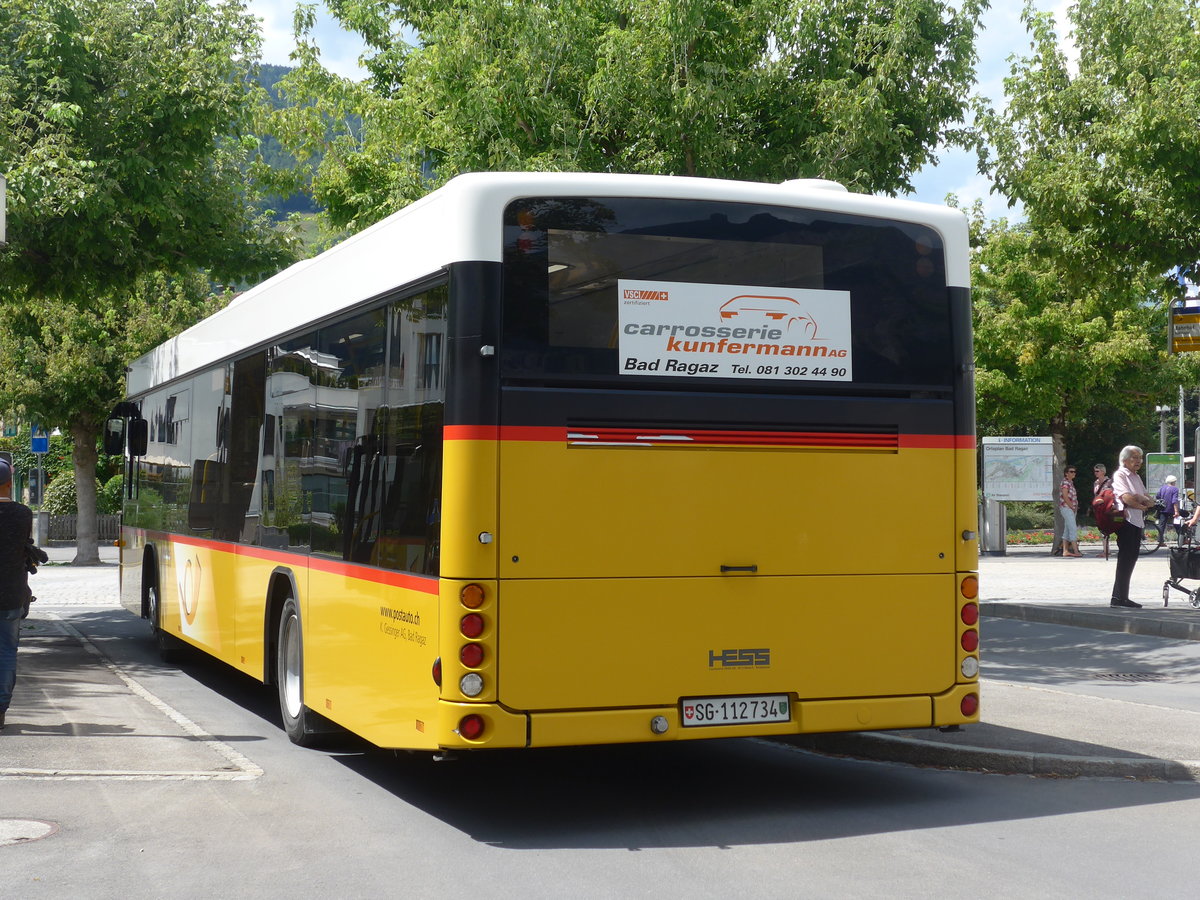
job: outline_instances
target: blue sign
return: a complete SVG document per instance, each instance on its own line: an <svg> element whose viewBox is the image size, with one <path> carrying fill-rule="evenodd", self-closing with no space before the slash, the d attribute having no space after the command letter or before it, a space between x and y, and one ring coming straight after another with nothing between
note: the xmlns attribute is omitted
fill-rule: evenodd
<svg viewBox="0 0 1200 900"><path fill-rule="evenodd" d="M35 454L45 454L49 452L49 436L45 432L33 429L31 433L31 451Z"/></svg>

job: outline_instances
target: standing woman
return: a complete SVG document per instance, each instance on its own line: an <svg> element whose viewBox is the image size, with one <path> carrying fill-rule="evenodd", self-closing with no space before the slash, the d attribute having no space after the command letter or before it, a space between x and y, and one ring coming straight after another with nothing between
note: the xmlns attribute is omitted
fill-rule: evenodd
<svg viewBox="0 0 1200 900"><path fill-rule="evenodd" d="M1076 467L1068 465L1064 472L1064 477L1060 487L1060 492L1058 503L1064 525L1063 534L1063 557L1081 557L1079 550L1077 528L1078 498L1074 480L1076 476Z"/></svg>
<svg viewBox="0 0 1200 900"><path fill-rule="evenodd" d="M1102 463L1096 463L1093 470L1094 474L1093 496L1093 501L1098 497L1103 490L1112 488L1112 480L1107 474L1106 466ZM1108 560L1110 547L1109 548L1110 535L1104 533L1103 538L1103 549L1098 555Z"/></svg>
<svg viewBox="0 0 1200 900"><path fill-rule="evenodd" d="M1122 448L1119 460L1120 466L1113 477L1113 491L1119 509L1124 511L1125 519L1117 533L1118 553L1116 570L1110 606L1124 608L1142 608L1140 604L1129 599L1129 586L1134 567L1138 558L1144 523L1144 511L1156 505L1154 499L1147 494L1144 484L1138 473L1143 463L1143 453L1139 447L1131 445Z"/></svg>

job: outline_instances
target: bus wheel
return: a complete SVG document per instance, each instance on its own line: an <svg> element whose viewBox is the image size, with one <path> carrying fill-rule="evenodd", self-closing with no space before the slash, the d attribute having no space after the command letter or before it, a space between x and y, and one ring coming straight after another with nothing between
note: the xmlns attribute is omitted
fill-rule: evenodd
<svg viewBox="0 0 1200 900"><path fill-rule="evenodd" d="M312 712L303 704L303 655L301 627L298 606L294 598L288 597L284 604L279 622L276 658L276 682L283 725L291 741L302 746L313 746L315 731Z"/></svg>
<svg viewBox="0 0 1200 900"><path fill-rule="evenodd" d="M161 627L161 608L160 597L156 573L144 584L145 606L152 631L157 651L161 660L166 663L173 664L178 663L182 656L182 647L181 643Z"/></svg>

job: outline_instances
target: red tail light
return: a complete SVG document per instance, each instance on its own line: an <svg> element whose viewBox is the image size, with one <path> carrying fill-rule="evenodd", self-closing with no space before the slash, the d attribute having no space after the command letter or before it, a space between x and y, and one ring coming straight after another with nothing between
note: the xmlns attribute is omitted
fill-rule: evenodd
<svg viewBox="0 0 1200 900"><path fill-rule="evenodd" d="M470 668L476 668L483 662L484 652L482 645L471 643L463 646L460 651L460 660L465 667Z"/></svg>
<svg viewBox="0 0 1200 900"><path fill-rule="evenodd" d="M963 606L960 612L961 621L968 626L973 626L977 624L979 620L979 608L977 604L973 603L968 603Z"/></svg>
<svg viewBox="0 0 1200 900"><path fill-rule="evenodd" d="M961 640L961 645L964 650L969 653L973 653L977 651L980 643L978 631L972 630L968 630L963 633Z"/></svg>
<svg viewBox="0 0 1200 900"><path fill-rule="evenodd" d="M973 694L968 694L962 698L960 705L960 711L964 717L972 717L978 712L979 706L979 699L977 695Z"/></svg>
<svg viewBox="0 0 1200 900"><path fill-rule="evenodd" d="M483 734L484 728L484 721L482 717L476 714L469 714L460 720L458 728L458 732L461 737L467 740L477 740Z"/></svg>
<svg viewBox="0 0 1200 900"><path fill-rule="evenodd" d="M472 613L463 617L460 622L460 631L465 637L473 639L478 637L483 633L485 625L484 618L480 615L476 613Z"/></svg>
<svg viewBox="0 0 1200 900"><path fill-rule="evenodd" d="M432 676L436 685L440 687L442 683L442 662L439 656L435 661L432 667Z"/></svg>

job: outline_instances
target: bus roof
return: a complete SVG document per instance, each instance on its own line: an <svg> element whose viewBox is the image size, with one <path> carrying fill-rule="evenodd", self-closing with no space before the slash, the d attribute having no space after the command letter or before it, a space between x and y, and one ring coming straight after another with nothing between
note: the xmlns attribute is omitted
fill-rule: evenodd
<svg viewBox="0 0 1200 900"><path fill-rule="evenodd" d="M956 209L911 201L849 193L828 182L799 180L778 184L671 176L580 173L471 173L458 176L435 191L310 260L301 261L239 295L228 306L134 361L127 372L127 391L131 396L201 369L427 277L459 261L501 261L502 251L502 210L515 199L548 196L611 197L655 197L769 204L895 220L929 226L941 235L945 246L948 285L968 287L968 237L965 217Z"/></svg>

